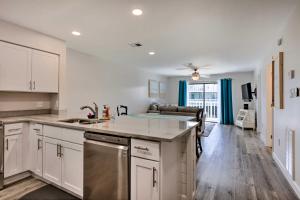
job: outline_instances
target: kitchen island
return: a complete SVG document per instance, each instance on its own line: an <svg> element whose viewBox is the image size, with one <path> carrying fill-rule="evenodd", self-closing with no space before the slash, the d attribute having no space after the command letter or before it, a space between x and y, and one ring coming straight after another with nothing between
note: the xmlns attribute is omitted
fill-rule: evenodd
<svg viewBox="0 0 300 200"><path fill-rule="evenodd" d="M6 132L17 130L16 126L22 126L22 161L26 155L29 157L30 163L23 163L21 169L16 172L32 171L35 175L82 197L84 185L83 179L84 153L83 147L85 143L84 132L90 132L101 135L107 135L128 138L130 142L129 146L130 150L129 164L130 199L134 200L143 199L155 200L158 199L164 200L173 199L195 199L196 181L196 169L195 142L197 122L171 119L152 119L126 116L107 121L101 123L91 124L69 123L60 121L73 117L62 115L37 115L30 116L0 119L5 125ZM63 171L58 171L51 168L54 162L62 167ZM30 155L23 153L28 150ZM58 152L51 152L53 149Z"/></svg>

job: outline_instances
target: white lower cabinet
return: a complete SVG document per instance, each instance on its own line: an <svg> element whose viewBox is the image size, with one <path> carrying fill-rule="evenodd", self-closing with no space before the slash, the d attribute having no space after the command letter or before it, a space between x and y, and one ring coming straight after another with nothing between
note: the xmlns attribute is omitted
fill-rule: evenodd
<svg viewBox="0 0 300 200"><path fill-rule="evenodd" d="M61 185L61 158L59 152L60 151L59 140L54 139L46 137L44 137L43 144L43 177L48 180L58 185Z"/></svg>
<svg viewBox="0 0 300 200"><path fill-rule="evenodd" d="M34 167L33 169L35 174L42 176L43 166L43 136L36 135L34 139L34 156Z"/></svg>
<svg viewBox="0 0 300 200"><path fill-rule="evenodd" d="M30 170L39 176L43 176L43 137L42 132L43 126L40 124L30 124L30 134L29 134L31 138L30 137L31 145L31 160L32 158Z"/></svg>
<svg viewBox="0 0 300 200"><path fill-rule="evenodd" d="M11 135L5 136L4 151L4 176L5 178L19 173L22 172L22 134L17 134L15 135Z"/></svg>
<svg viewBox="0 0 300 200"><path fill-rule="evenodd" d="M62 177L61 179L62 183L62 187L63 187L73 192L82 196L83 194L83 145L80 145L72 143L67 142L63 142L62 145L62 157L61 161L62 163L61 167L62 171Z"/></svg>
<svg viewBox="0 0 300 200"><path fill-rule="evenodd" d="M48 180L81 196L82 196L83 192L83 146L78 144L71 143L56 139L44 137L43 144L43 177Z"/></svg>
<svg viewBox="0 0 300 200"><path fill-rule="evenodd" d="M159 179L160 175L159 162L135 157L131 157L131 200L159 200L159 192L160 184Z"/></svg>

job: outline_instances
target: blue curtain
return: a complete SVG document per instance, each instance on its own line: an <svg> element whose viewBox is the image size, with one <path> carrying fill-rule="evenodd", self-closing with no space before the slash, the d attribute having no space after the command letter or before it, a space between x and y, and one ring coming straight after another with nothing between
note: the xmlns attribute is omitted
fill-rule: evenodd
<svg viewBox="0 0 300 200"><path fill-rule="evenodd" d="M178 102L178 106L186 106L187 104L187 81L183 80L180 80L179 83L179 89Z"/></svg>
<svg viewBox="0 0 300 200"><path fill-rule="evenodd" d="M232 98L232 80L230 79L221 79L221 124L233 125L234 123L233 117Z"/></svg>

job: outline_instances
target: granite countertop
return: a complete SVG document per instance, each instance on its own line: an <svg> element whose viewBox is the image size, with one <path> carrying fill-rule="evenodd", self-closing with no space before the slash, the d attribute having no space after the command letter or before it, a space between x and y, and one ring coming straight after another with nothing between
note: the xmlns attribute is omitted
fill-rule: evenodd
<svg viewBox="0 0 300 200"><path fill-rule="evenodd" d="M72 116L62 115L37 115L17 117L1 118L0 119L5 124L21 122L33 122L61 127L68 128L76 129L86 131L109 134L119 136L160 141L171 141L183 135L188 132L193 128L198 125L198 122L180 120L176 119L158 118L151 118L127 116L118 117L115 119L110 120L102 123L85 125L77 123L73 123L59 122L59 120L67 119L76 117Z"/></svg>

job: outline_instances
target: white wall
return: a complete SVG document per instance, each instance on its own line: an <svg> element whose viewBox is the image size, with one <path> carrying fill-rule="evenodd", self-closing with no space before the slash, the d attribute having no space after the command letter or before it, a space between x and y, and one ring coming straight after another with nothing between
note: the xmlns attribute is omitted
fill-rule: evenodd
<svg viewBox="0 0 300 200"><path fill-rule="evenodd" d="M145 72L139 69L126 68L121 66L116 66L110 63L106 63L98 58L71 49L67 49L67 66L66 70L67 78L67 107L68 113L82 113L79 108L83 105L91 105L94 101L102 108L102 104L109 104L113 110L120 104L128 105L130 114L131 113L145 112L147 108L152 101L159 101L159 99L152 99L148 98L148 80L150 79L166 81L166 78L153 74Z"/></svg>
<svg viewBox="0 0 300 200"><path fill-rule="evenodd" d="M254 73L252 72L241 72L237 73L233 73L221 74L211 75L210 78L200 78L200 82L219 82L217 81L223 78L231 78L232 80L232 93L233 109L234 117L235 117L239 109L243 107L243 103L241 91L241 85L250 82L252 83L252 90L254 90ZM189 77L172 77L168 78L168 87L167 102L171 104L177 104L178 102L178 84L179 80L186 80L190 82L192 82L191 78Z"/></svg>
<svg viewBox="0 0 300 200"><path fill-rule="evenodd" d="M59 90L60 91L59 95L53 95L49 96L49 101L44 105L49 104L54 109L64 110L66 106L65 105L65 84L64 80L65 72L65 61L66 47L65 42L59 39L37 32L33 30L22 27L17 25L0 20L0 40L13 43L24 46L41 50L50 52L55 53L60 55L60 63L59 67L60 71ZM18 99L25 99L29 100L32 96L33 101L37 101L39 96L41 97L41 101L45 101L45 95L37 95L30 93L16 93L12 95L6 95L9 93L1 93L2 97L4 95L7 97L4 97L7 101L10 96L10 101L14 101ZM19 104L17 108L22 110L32 109L36 109L38 108L35 104L25 103L23 107L23 102L19 101L15 102Z"/></svg>
<svg viewBox="0 0 300 200"><path fill-rule="evenodd" d="M273 149L275 158L278 158L279 165L285 166L286 154L285 147L286 149L286 130L289 129L295 130L296 134L295 143L295 166L296 174L295 181L290 181L300 196L300 125L299 121L300 117L300 98L289 98L289 89L296 87L300 87L300 38L299 40L300 32L300 2L299 5L295 10L294 14L290 18L282 33L278 34L278 38L282 36L283 38L283 46L278 47L274 39L272 50L271 48L269 55L266 56L264 62L257 71L256 75L261 84L261 93L260 91L261 98L259 99L257 107L260 107L260 114L262 139L266 142L266 127L267 123L266 100L267 87L266 86L266 66L272 62L272 56L277 56L279 51L283 51L285 53L284 60L284 109L274 108L274 136L273 134L274 144ZM295 69L296 78L291 81L288 77L288 73L291 69ZM285 170L282 171L286 174Z"/></svg>

